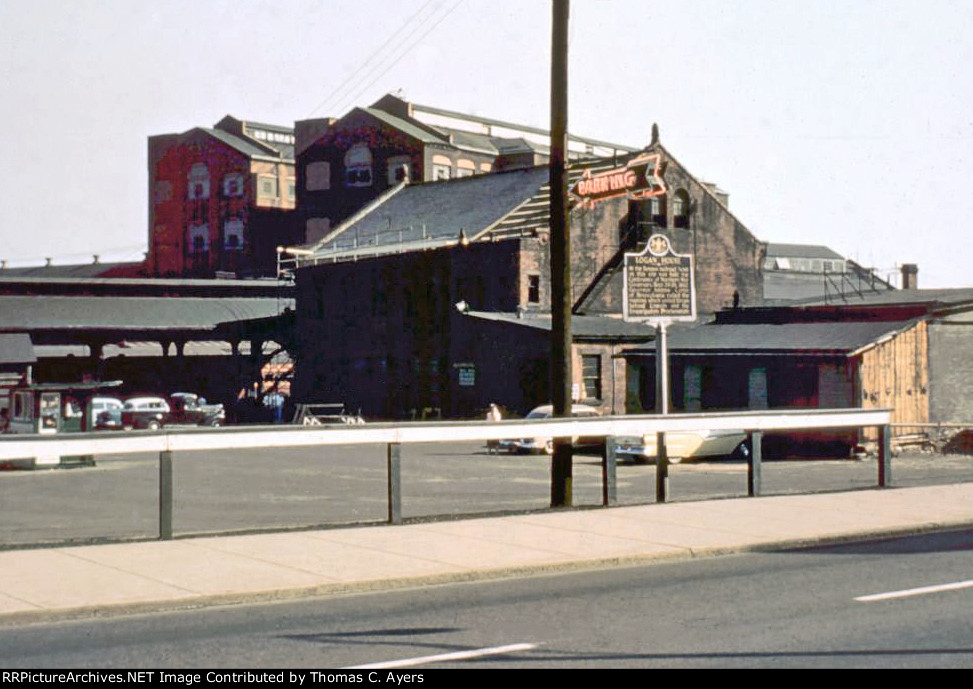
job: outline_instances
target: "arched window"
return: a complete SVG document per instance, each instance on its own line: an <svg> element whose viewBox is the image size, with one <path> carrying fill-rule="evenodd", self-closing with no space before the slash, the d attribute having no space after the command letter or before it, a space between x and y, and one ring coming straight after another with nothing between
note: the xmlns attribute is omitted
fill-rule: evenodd
<svg viewBox="0 0 973 689"><path fill-rule="evenodd" d="M224 228L224 249L232 251L242 250L244 243L244 225L242 220L238 219L225 221Z"/></svg>
<svg viewBox="0 0 973 689"><path fill-rule="evenodd" d="M197 225L189 227L187 235L188 253L193 254L205 253L208 251L209 239L209 230L208 225Z"/></svg>
<svg viewBox="0 0 973 689"><path fill-rule="evenodd" d="M188 175L188 199L193 200L208 199L210 191L210 182L209 173L207 167L204 163L197 163L192 166Z"/></svg>
<svg viewBox="0 0 973 689"><path fill-rule="evenodd" d="M689 228L690 208L690 202L688 194L685 189L678 189L673 196L673 226L676 228Z"/></svg>
<svg viewBox="0 0 973 689"><path fill-rule="evenodd" d="M360 143L351 147L347 152L344 159L345 169L345 182L347 187L372 187L372 154L366 144Z"/></svg>

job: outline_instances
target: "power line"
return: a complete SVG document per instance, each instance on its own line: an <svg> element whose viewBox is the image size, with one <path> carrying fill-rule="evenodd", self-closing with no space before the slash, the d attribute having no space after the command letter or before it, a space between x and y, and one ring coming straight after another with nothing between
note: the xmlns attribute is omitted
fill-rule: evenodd
<svg viewBox="0 0 973 689"><path fill-rule="evenodd" d="M400 47L406 48L396 56L392 62L374 76L375 77L353 95L338 103L342 105L354 102L373 85L404 58L410 48L420 41L427 35L436 28L460 6L464 0L457 0L457 2L442 15L417 38L404 46L397 46L396 51ZM407 41L426 24L433 19L434 15L423 20L406 35L404 41ZM381 68L381 61L366 73L366 79L377 69ZM443 8L443 4L437 10Z"/></svg>
<svg viewBox="0 0 973 689"><path fill-rule="evenodd" d="M367 69L374 59L384 51L386 47L420 15L436 0L427 0L417 12L415 13L403 24L375 51L350 75L309 113L308 118L320 110L326 105L330 104L332 100L364 70Z"/></svg>

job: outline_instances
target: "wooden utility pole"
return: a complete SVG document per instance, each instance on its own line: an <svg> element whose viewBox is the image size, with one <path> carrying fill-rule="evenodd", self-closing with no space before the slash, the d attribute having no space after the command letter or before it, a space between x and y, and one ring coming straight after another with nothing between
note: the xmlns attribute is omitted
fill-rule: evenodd
<svg viewBox="0 0 973 689"><path fill-rule="evenodd" d="M570 417L572 400L570 258L570 229L568 215L567 179L566 163L568 147L567 134L568 89L568 48L569 0L552 0L553 14L552 33L551 99L550 212L552 341L551 362L553 417ZM555 439L552 463L551 507L565 507L572 505L572 451L570 439Z"/></svg>

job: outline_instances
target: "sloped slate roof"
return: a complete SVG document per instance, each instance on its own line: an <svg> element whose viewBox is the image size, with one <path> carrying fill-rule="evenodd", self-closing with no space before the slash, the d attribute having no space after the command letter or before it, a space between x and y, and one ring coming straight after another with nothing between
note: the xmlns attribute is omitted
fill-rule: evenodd
<svg viewBox="0 0 973 689"><path fill-rule="evenodd" d="M407 186L376 207L373 211L347 224L333 242L323 245L324 249L347 245L351 238L356 239L359 246L431 239L456 238L462 229L470 239L498 222L518 206L536 194L548 181L548 168L531 169L477 176Z"/></svg>
<svg viewBox="0 0 973 689"><path fill-rule="evenodd" d="M379 109L371 107L363 107L358 109L414 138L427 143L445 143L448 137L444 135L438 137L425 129L408 120L401 118ZM340 126L342 119L334 126Z"/></svg>
<svg viewBox="0 0 973 689"><path fill-rule="evenodd" d="M259 158L277 160L278 157L267 151L242 138L218 129L211 128L199 127L198 129L210 136L217 139L245 155L251 158ZM289 158L285 156L279 159L293 161L292 154Z"/></svg>
<svg viewBox="0 0 973 689"><path fill-rule="evenodd" d="M622 339L631 339L646 341L654 338L655 332L653 327L642 323L628 322L622 319L596 316L575 316L571 318L572 337L577 338ZM552 318L550 314L526 314L520 318L516 313L471 311L464 314L475 319L506 323L523 327L545 331L552 331Z"/></svg>
<svg viewBox="0 0 973 689"><path fill-rule="evenodd" d="M849 353L906 329L912 325L914 321L793 323L785 324L711 324L671 334L668 339L669 350L675 352L735 352L758 353L764 352L821 353Z"/></svg>
<svg viewBox="0 0 973 689"><path fill-rule="evenodd" d="M9 334L0 334L0 364L31 364L37 361L35 353L30 337L25 333L13 333Z"/></svg>
<svg viewBox="0 0 973 689"><path fill-rule="evenodd" d="M279 300L271 298L201 298L22 296L0 296L0 330L6 331L110 329L119 330L210 330L221 324L277 316L285 307L294 308L293 300Z"/></svg>
<svg viewBox="0 0 973 689"><path fill-rule="evenodd" d="M844 260L844 257L826 246L820 245L788 244L784 243L767 243L767 257L786 257L820 259Z"/></svg>
<svg viewBox="0 0 973 689"><path fill-rule="evenodd" d="M141 262L117 262L113 263L94 263L63 265L45 265L5 268L0 271L0 280L20 278L51 279L90 278L98 278L107 272L120 268L134 268L141 266Z"/></svg>
<svg viewBox="0 0 973 689"><path fill-rule="evenodd" d="M869 305L910 305L927 304L933 307L947 308L958 307L968 304L973 308L973 288L952 288L946 289L884 290L880 292L866 292L860 296L856 294L845 294L841 298L833 296L827 301L823 300L802 302L801 306L846 305L850 306Z"/></svg>

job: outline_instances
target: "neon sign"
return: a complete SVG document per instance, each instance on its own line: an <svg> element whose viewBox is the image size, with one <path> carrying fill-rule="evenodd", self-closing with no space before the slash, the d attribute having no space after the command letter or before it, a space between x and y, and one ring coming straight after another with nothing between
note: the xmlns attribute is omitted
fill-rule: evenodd
<svg viewBox="0 0 973 689"><path fill-rule="evenodd" d="M573 195L581 200L581 204L592 209L597 203L624 195L631 199L640 199L663 195L666 191L666 186L660 175L660 154L638 156L630 161L626 166L592 174L591 170L586 170L580 180L569 190Z"/></svg>

